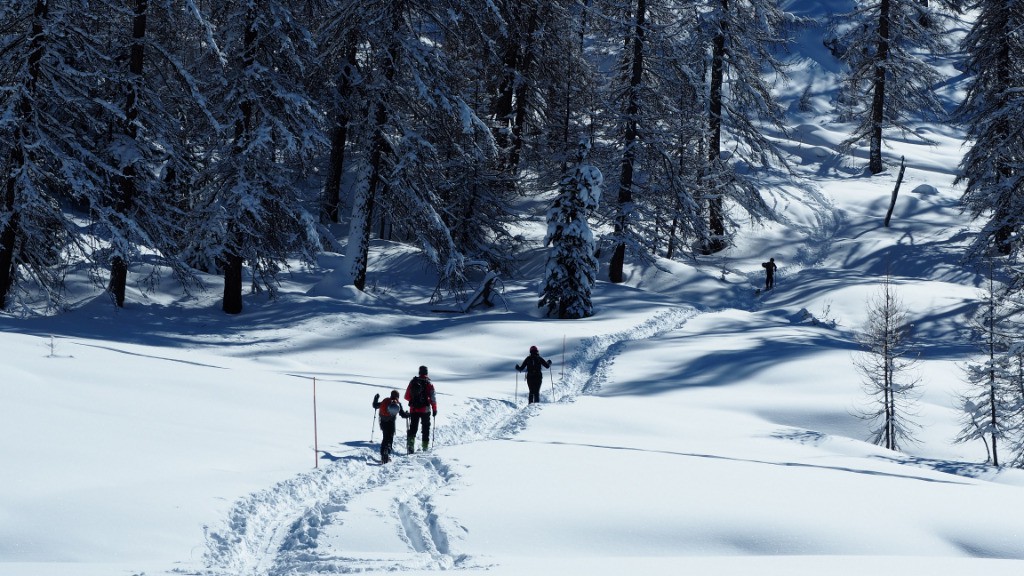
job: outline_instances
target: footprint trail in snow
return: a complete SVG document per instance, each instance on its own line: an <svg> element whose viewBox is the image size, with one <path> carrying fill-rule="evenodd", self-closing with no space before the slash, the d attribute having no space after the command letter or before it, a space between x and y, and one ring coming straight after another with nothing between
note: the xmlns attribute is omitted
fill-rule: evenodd
<svg viewBox="0 0 1024 576"><path fill-rule="evenodd" d="M207 528L204 561L208 575L241 576L282 576L290 574L342 574L375 571L440 570L486 567L458 546L465 531L456 518L446 517L438 499L459 491L458 465L444 460L443 450L397 457L387 466L367 465L375 461L375 448L358 448L356 452L313 472L305 473L237 501L222 526ZM564 402L595 391L607 377L607 368L629 342L651 339L679 328L698 313L691 309L668 309L627 330L583 339L569 361L555 394L555 401ZM514 436L537 410L519 410L509 402L483 398L468 399L471 408L445 421L437 430L435 442L441 446Z"/></svg>

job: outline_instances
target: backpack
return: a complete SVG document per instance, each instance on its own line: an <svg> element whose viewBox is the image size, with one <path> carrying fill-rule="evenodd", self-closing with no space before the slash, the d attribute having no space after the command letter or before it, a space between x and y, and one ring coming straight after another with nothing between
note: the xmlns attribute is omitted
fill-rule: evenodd
<svg viewBox="0 0 1024 576"><path fill-rule="evenodd" d="M413 379L410 385L409 404L411 408L424 408L430 405L428 386L429 382L422 378L417 377Z"/></svg>
<svg viewBox="0 0 1024 576"><path fill-rule="evenodd" d="M382 419L387 418L393 418L400 414L401 408L399 401L388 398L380 403L380 415Z"/></svg>
<svg viewBox="0 0 1024 576"><path fill-rule="evenodd" d="M543 378L543 362L540 356L530 355L524 362L524 364L527 369L527 375L535 377L539 376Z"/></svg>

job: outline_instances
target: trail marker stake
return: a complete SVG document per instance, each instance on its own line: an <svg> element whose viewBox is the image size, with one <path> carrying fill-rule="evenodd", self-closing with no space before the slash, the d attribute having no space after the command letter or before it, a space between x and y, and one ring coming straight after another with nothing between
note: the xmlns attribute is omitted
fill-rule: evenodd
<svg viewBox="0 0 1024 576"><path fill-rule="evenodd" d="M316 379L315 376L312 380L313 384L313 412L314 434L314 458L315 468L318 468L319 455L318 444L317 408L316 401Z"/></svg>

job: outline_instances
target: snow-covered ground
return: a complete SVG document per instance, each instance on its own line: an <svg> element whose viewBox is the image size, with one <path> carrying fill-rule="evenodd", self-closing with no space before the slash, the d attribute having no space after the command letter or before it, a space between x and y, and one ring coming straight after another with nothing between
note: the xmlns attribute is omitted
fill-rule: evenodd
<svg viewBox="0 0 1024 576"><path fill-rule="evenodd" d="M628 284L597 286L598 315L580 322L542 319L535 305L539 279L507 280L497 307L461 315L433 313L419 263L398 246L378 245L376 298L317 284L331 269L294 274L277 302L249 296L245 313L229 318L216 309L216 289L199 301L176 300L173 288L116 312L102 295L59 317L0 319L2 351L0 573L91 575L190 573L236 575L465 570L502 574L613 574L644 569L691 570L706 574L1018 573L1024 566L1024 519L1012 512L1024 505L1024 472L985 467L982 444L953 445L959 421L954 394L964 388L960 365L973 354L964 320L979 294L978 277L957 263L965 237L950 174L911 167L890 228L880 225L895 175L819 178L811 206L789 204L790 224L756 229L725 255L694 265L664 262L663 270L632 268ZM875 294L887 266L913 319L921 354L920 443L898 455L867 444L867 424L854 416L867 400L852 362L868 296ZM404 387L420 363L428 365L440 394L434 450L377 465L372 395ZM553 361L540 404L524 408L525 384L513 369L532 344ZM756 297L761 262L770 254L780 263L777 291Z"/></svg>
<svg viewBox="0 0 1024 576"><path fill-rule="evenodd" d="M91 576L197 574L224 576L462 571L497 575L683 573L716 575L1021 574L1024 560L1024 471L986 467L983 444L952 444L960 425L955 396L965 388L961 366L975 354L965 323L980 294L980 277L959 262L971 225L959 212L953 170L964 150L956 132L924 126L939 143L931 148L894 140L887 158L907 157L908 167L890 228L881 226L898 170L867 178L859 162L836 163L829 152L846 133L809 112L793 128L793 141L784 142L800 177L766 192L787 220L746 231L733 249L697 262L660 262L660 268L633 266L625 285L598 284L596 316L579 322L544 319L536 307L540 277L506 278L497 307L463 314L437 313L428 298L435 284L416 256L396 244L375 244L370 296L333 284L331 272L342 256L325 255L319 269L290 274L277 301L248 295L244 314L232 318L219 312L217 283L197 300L184 299L170 282L154 295L130 294L128 308L116 310L81 279L75 310L55 317L0 317L0 575ZM921 346L918 442L901 455L867 444L868 425L855 416L868 400L853 364L867 299L877 293L887 269L914 322L914 341ZM379 466L372 396L403 388L421 363L429 366L440 404L433 449ZM514 370L532 344L552 361L539 405L525 406L526 384ZM769 255L780 265L775 292L754 295ZM521 270L540 271L545 253L530 250ZM819 82L820 68L800 68L804 85Z"/></svg>

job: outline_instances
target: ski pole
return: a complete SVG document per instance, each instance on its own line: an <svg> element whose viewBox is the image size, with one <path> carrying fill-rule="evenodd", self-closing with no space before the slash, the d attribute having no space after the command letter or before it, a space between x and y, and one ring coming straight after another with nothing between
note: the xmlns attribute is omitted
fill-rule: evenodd
<svg viewBox="0 0 1024 576"><path fill-rule="evenodd" d="M318 446L318 434L317 415L316 392L316 380L315 376L312 380L313 386L313 413L314 435L314 446L315 466L318 470L319 453Z"/></svg>
<svg viewBox="0 0 1024 576"><path fill-rule="evenodd" d="M564 380L565 353L566 347L566 337L567 336L563 335L563 341L562 360L560 370L560 381Z"/></svg>
<svg viewBox="0 0 1024 576"><path fill-rule="evenodd" d="M373 440L374 432L376 425L376 421L378 409L375 409L373 414L373 418L371 426L371 434L370 441L372 444Z"/></svg>
<svg viewBox="0 0 1024 576"><path fill-rule="evenodd" d="M516 372L516 385L514 397L514 403L518 408L518 369Z"/></svg>
<svg viewBox="0 0 1024 576"><path fill-rule="evenodd" d="M552 402L556 401L555 396L555 381L554 381L550 366L548 367L549 373L549 378L551 381L551 391L550 395L551 399Z"/></svg>

